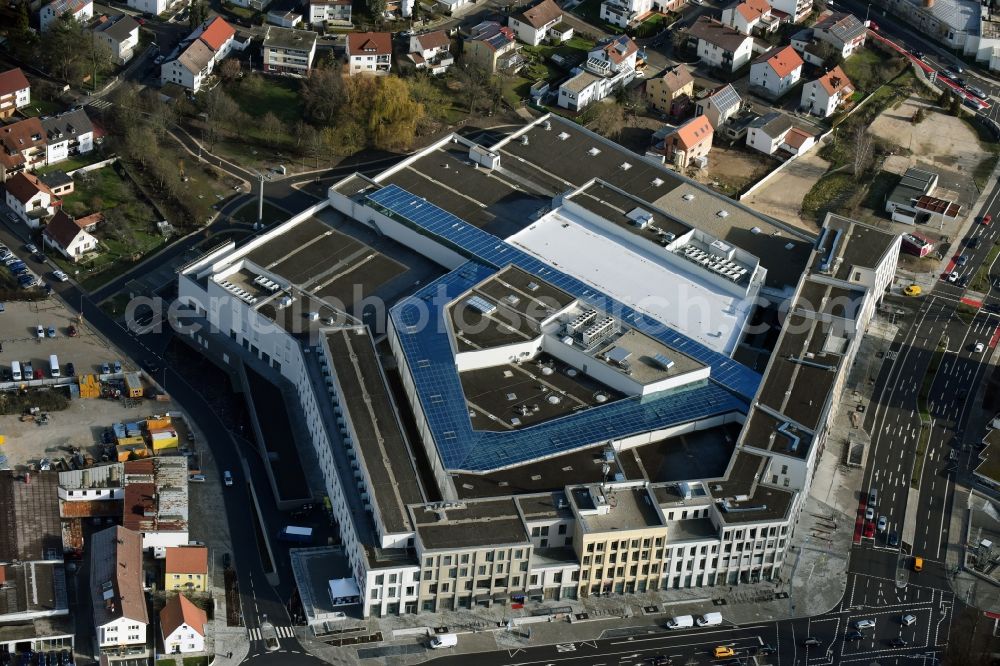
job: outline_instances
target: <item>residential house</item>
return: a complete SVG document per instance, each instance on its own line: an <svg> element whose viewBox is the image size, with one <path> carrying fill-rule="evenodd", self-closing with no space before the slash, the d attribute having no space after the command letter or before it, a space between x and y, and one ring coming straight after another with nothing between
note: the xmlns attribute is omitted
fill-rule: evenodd
<svg viewBox="0 0 1000 666"><path fill-rule="evenodd" d="M532 46L537 46L547 39L550 29L562 22L563 14L562 10L554 0L541 0L543 1L523 11L510 16L509 25L514 31L517 39Z"/></svg>
<svg viewBox="0 0 1000 666"><path fill-rule="evenodd" d="M690 119L678 127L665 137L662 146L656 147L676 168L685 168L693 165L701 167L705 166L708 154L712 146L714 131L711 123L706 116L697 116Z"/></svg>
<svg viewBox="0 0 1000 666"><path fill-rule="evenodd" d="M268 24L274 25L279 27L288 28L294 28L302 23L302 14L293 10L279 10L268 11L266 19Z"/></svg>
<svg viewBox="0 0 1000 666"><path fill-rule="evenodd" d="M175 547L166 547L166 553L164 571L164 589L168 591L206 591L208 583L208 552L206 546L193 546L183 545Z"/></svg>
<svg viewBox="0 0 1000 666"><path fill-rule="evenodd" d="M0 127L0 181L4 181L14 174L26 169L31 170L46 163L46 142L45 133L40 120L36 116Z"/></svg>
<svg viewBox="0 0 1000 666"><path fill-rule="evenodd" d="M175 83L193 92L197 92L205 81L211 74L216 64L227 56L234 47L241 50L250 42L241 43L236 40L235 30L220 17L215 17L191 33L171 54L161 65L161 85Z"/></svg>
<svg viewBox="0 0 1000 666"><path fill-rule="evenodd" d="M43 230L43 240L45 245L58 251L69 260L76 262L87 253L97 249L98 242L92 233L103 217L99 212L77 219L59 209Z"/></svg>
<svg viewBox="0 0 1000 666"><path fill-rule="evenodd" d="M38 177L51 191L53 196L57 198L70 194L74 191L75 184L73 178L63 171L52 171Z"/></svg>
<svg viewBox="0 0 1000 666"><path fill-rule="evenodd" d="M634 80L638 49L636 45L628 36L622 35L605 41L589 52L584 68L577 70L577 74L560 86L557 103L561 107L577 111L607 96L617 89Z"/></svg>
<svg viewBox="0 0 1000 666"><path fill-rule="evenodd" d="M800 55L805 63L819 67L823 67L825 63L826 57L830 53L824 51L829 48L823 43L815 39L813 28L805 28L793 34L790 38L790 44Z"/></svg>
<svg viewBox="0 0 1000 666"><path fill-rule="evenodd" d="M103 43L110 49L112 56L117 64L122 65L128 62L133 56L135 48L139 42L139 23L132 17L126 14L113 17L103 16L99 17L93 28L94 39L99 43Z"/></svg>
<svg viewBox="0 0 1000 666"><path fill-rule="evenodd" d="M813 27L813 35L815 39L830 44L845 59L864 46L867 35L867 31L863 23L852 14L837 12L824 12Z"/></svg>
<svg viewBox="0 0 1000 666"><path fill-rule="evenodd" d="M6 185L5 201L8 207L24 222L32 229L40 228L42 220L54 214L56 206L60 203L51 190L42 180L32 174L24 172L19 172L7 180Z"/></svg>
<svg viewBox="0 0 1000 666"><path fill-rule="evenodd" d="M260 12L264 12L272 0L232 0L235 5Z"/></svg>
<svg viewBox="0 0 1000 666"><path fill-rule="evenodd" d="M893 221L911 224L939 224L945 221L953 221L961 215L962 207L953 198L937 192L938 174L917 168L908 168L886 200L885 211L890 214Z"/></svg>
<svg viewBox="0 0 1000 666"><path fill-rule="evenodd" d="M158 16L167 10L174 2L170 0L126 0L127 7L147 15Z"/></svg>
<svg viewBox="0 0 1000 666"><path fill-rule="evenodd" d="M809 15L812 10L813 4L812 0L769 0L772 10L772 14L782 22L799 23L805 19Z"/></svg>
<svg viewBox="0 0 1000 666"><path fill-rule="evenodd" d="M417 69L427 69L434 75L443 74L455 61L450 51L451 41L446 32L441 30L410 36L409 57Z"/></svg>
<svg viewBox="0 0 1000 666"><path fill-rule="evenodd" d="M91 152L94 146L94 127L83 108L76 109L56 116L43 119L42 124L46 139L46 164L54 164L74 156Z"/></svg>
<svg viewBox="0 0 1000 666"><path fill-rule="evenodd" d="M645 89L648 102L655 109L661 113L676 117L680 115L682 110L689 108L691 100L694 94L694 80L687 66L680 64L665 70L663 74L655 78L647 79Z"/></svg>
<svg viewBox="0 0 1000 666"><path fill-rule="evenodd" d="M825 117L832 115L854 92L855 88L839 66L834 68L816 80L807 82L803 88L800 109L809 113Z"/></svg>
<svg viewBox="0 0 1000 666"><path fill-rule="evenodd" d="M93 0L54 0L41 7L39 15L39 24L41 32L46 32L51 28L55 21L64 16L72 17L81 23L85 23L93 17Z"/></svg>
<svg viewBox="0 0 1000 666"><path fill-rule="evenodd" d="M477 24L469 30L463 41L463 58L464 62L477 64L492 73L500 72L515 73L523 66L524 60L512 29L492 20Z"/></svg>
<svg viewBox="0 0 1000 666"><path fill-rule="evenodd" d="M803 64L803 60L791 46L780 46L771 49L757 58L750 67L749 86L750 91L769 99L777 99L794 87L799 81Z"/></svg>
<svg viewBox="0 0 1000 666"><path fill-rule="evenodd" d="M758 34L766 34L776 30L781 22L772 13L771 6L767 0L745 0L730 6L722 11L721 22L745 35Z"/></svg>
<svg viewBox="0 0 1000 666"><path fill-rule="evenodd" d="M160 624L165 654L182 654L200 652L205 650L206 627L208 623L206 612L198 607L181 593L168 599L164 607L160 612Z"/></svg>
<svg viewBox="0 0 1000 666"><path fill-rule="evenodd" d="M295 74L302 76L308 76L315 56L318 38L318 33L311 31L269 26L266 32L263 43L263 71L274 73Z"/></svg>
<svg viewBox="0 0 1000 666"><path fill-rule="evenodd" d="M346 54L348 66L348 74L352 76L358 74L383 75L388 74L391 68L392 48L392 39L390 33L382 32L366 32L364 33L348 33L347 38Z"/></svg>
<svg viewBox="0 0 1000 666"><path fill-rule="evenodd" d="M0 73L0 119L10 118L16 110L27 106L30 102L30 84L20 68L14 68Z"/></svg>
<svg viewBox="0 0 1000 666"><path fill-rule="evenodd" d="M147 651L147 631L149 623L146 601L143 590L143 573L141 539L136 532L120 526L112 526L96 533L91 537L89 575L91 594L91 603L98 647L102 654L114 655L128 650L133 658L139 659Z"/></svg>
<svg viewBox="0 0 1000 666"><path fill-rule="evenodd" d="M695 50L700 61L708 66L720 69L726 72L735 72L749 62L752 56L753 41L751 37L708 17L701 16L686 31L689 47Z"/></svg>
<svg viewBox="0 0 1000 666"><path fill-rule="evenodd" d="M622 28L627 28L638 24L653 12L665 13L677 10L684 4L684 0L604 0L600 9L600 18L610 24Z"/></svg>
<svg viewBox="0 0 1000 666"><path fill-rule="evenodd" d="M790 118L785 114L778 112L771 112L756 119L750 124L746 139L746 144L751 147L769 155L773 155L781 149L795 156L810 149L815 143L815 136L794 126Z"/></svg>
<svg viewBox="0 0 1000 666"><path fill-rule="evenodd" d="M311 0L308 6L308 20L311 25L320 26L328 23L343 26L350 26L352 22L352 3L348 0L331 0L321 1Z"/></svg>
<svg viewBox="0 0 1000 666"><path fill-rule="evenodd" d="M731 84L726 84L708 92L695 101L695 116L706 116L714 128L718 129L737 113L742 105L742 99Z"/></svg>

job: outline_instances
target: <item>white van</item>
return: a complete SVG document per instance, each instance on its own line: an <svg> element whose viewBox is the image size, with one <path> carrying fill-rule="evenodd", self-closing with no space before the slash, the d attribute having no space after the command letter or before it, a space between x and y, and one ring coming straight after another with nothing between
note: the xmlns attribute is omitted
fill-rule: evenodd
<svg viewBox="0 0 1000 666"><path fill-rule="evenodd" d="M21 365L19 361L12 361L11 364L12 381L22 381L22 372Z"/></svg>
<svg viewBox="0 0 1000 666"><path fill-rule="evenodd" d="M723 620L721 613L717 612L712 612L703 615L697 619L697 625L701 627L708 626L717 626L722 624Z"/></svg>
<svg viewBox="0 0 1000 666"><path fill-rule="evenodd" d="M60 368L58 358L56 354L51 354L49 360L50 375L52 378L56 378L60 377Z"/></svg>
<svg viewBox="0 0 1000 666"><path fill-rule="evenodd" d="M694 618L690 615L676 616L666 622L667 629L679 629L690 628L694 626Z"/></svg>
<svg viewBox="0 0 1000 666"><path fill-rule="evenodd" d="M450 633L436 635L430 640L430 649L438 649L449 648L457 646L458 638L456 634Z"/></svg>

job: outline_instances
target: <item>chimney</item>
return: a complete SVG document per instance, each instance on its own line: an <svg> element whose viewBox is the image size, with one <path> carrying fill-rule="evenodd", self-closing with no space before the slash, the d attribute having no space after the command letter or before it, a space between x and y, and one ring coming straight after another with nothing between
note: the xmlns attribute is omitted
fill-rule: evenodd
<svg viewBox="0 0 1000 666"><path fill-rule="evenodd" d="M934 0L923 0L923 4L924 8L931 8L934 4Z"/></svg>

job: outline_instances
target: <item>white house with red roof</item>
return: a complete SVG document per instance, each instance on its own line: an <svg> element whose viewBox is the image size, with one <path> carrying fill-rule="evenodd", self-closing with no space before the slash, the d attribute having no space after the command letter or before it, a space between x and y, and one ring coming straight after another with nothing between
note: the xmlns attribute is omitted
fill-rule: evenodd
<svg viewBox="0 0 1000 666"><path fill-rule="evenodd" d="M71 217L60 209L46 226L42 234L45 245L57 250L68 259L75 262L88 252L96 250L99 243L92 233L104 216L100 213L95 213L78 219Z"/></svg>
<svg viewBox="0 0 1000 666"><path fill-rule="evenodd" d="M235 29L220 17L215 17L192 32L171 54L161 66L161 85L175 83L196 93L211 74L216 64L227 56L235 48L241 51L249 42L242 43L237 40Z"/></svg>
<svg viewBox="0 0 1000 666"><path fill-rule="evenodd" d="M853 95L855 89L852 83L839 66L838 66L817 79L806 83L803 88L800 109L809 113L823 117L829 117L846 101Z"/></svg>
<svg viewBox="0 0 1000 666"><path fill-rule="evenodd" d="M779 19L772 14L771 5L765 0L743 0L723 10L721 22L745 35L756 34L765 34L776 30L780 23Z"/></svg>
<svg viewBox="0 0 1000 666"><path fill-rule="evenodd" d="M537 46L548 38L550 30L561 22L563 17L563 11L554 0L542 0L542 2L520 12L510 16L509 25L514 31L517 39L532 46Z"/></svg>
<svg viewBox="0 0 1000 666"><path fill-rule="evenodd" d="M385 75L390 72L392 61L392 38L390 33L384 32L366 32L364 33L348 33L347 38L346 55L348 67L348 75L353 76L358 74L379 75Z"/></svg>
<svg viewBox="0 0 1000 666"><path fill-rule="evenodd" d="M800 80L803 61L799 54L790 45L776 47L766 52L757 58L751 66L749 78L749 87L750 91L771 99L776 99L796 85Z"/></svg>
<svg viewBox="0 0 1000 666"><path fill-rule="evenodd" d="M43 219L52 215L60 203L47 185L34 175L26 172L20 172L8 179L6 183L5 203L16 215L32 229L38 229Z"/></svg>
<svg viewBox="0 0 1000 666"><path fill-rule="evenodd" d="M205 650L206 626L208 624L206 612L198 607L182 594L169 598L165 606L160 612L160 624L165 654L181 654L201 652Z"/></svg>
<svg viewBox="0 0 1000 666"><path fill-rule="evenodd" d="M409 57L414 64L416 69L427 69L434 75L443 74L455 62L450 50L451 41L446 32L441 30L410 36Z"/></svg>
<svg viewBox="0 0 1000 666"><path fill-rule="evenodd" d="M0 73L0 119L10 118L17 110L30 104L30 84L20 68L15 68Z"/></svg>

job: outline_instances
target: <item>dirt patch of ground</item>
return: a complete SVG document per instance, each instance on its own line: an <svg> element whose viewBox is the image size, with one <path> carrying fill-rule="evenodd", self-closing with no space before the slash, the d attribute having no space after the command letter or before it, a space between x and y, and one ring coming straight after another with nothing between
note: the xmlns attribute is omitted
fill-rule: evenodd
<svg viewBox="0 0 1000 666"><path fill-rule="evenodd" d="M975 131L962 119L942 113L922 100L911 97L896 108L887 110L878 116L869 128L872 134L904 149L909 152L909 161L906 167L914 166L918 159L924 163L931 163L942 169L971 174L985 156ZM919 108L924 108L925 118L916 125L911 121ZM903 167L902 160L892 161Z"/></svg>
<svg viewBox="0 0 1000 666"><path fill-rule="evenodd" d="M799 158L785 168L783 172L775 177L747 198L743 202L762 213L813 233L819 231L815 221L801 217L802 200L820 178L826 173L830 166L829 162L818 156L816 148Z"/></svg>
<svg viewBox="0 0 1000 666"><path fill-rule="evenodd" d="M689 174L702 183L706 184L727 195L735 196L749 184L759 179L776 166L777 162L770 160L762 154L741 149L714 145L708 157L708 166L704 169L692 170Z"/></svg>

